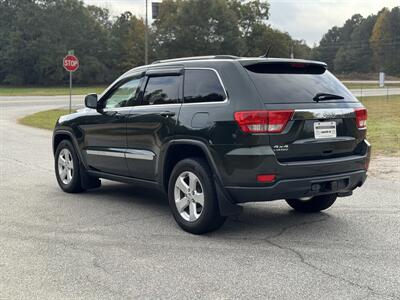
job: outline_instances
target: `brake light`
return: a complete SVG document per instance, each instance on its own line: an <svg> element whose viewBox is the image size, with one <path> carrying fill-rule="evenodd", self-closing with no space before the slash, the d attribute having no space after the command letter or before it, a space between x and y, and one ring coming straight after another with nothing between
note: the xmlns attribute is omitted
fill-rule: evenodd
<svg viewBox="0 0 400 300"><path fill-rule="evenodd" d="M305 64L303 63L293 63L290 65L294 68L305 68Z"/></svg>
<svg viewBox="0 0 400 300"><path fill-rule="evenodd" d="M265 174L261 175L258 175L257 177L257 181L260 183L271 183L275 181L276 179L276 175L274 174Z"/></svg>
<svg viewBox="0 0 400 300"><path fill-rule="evenodd" d="M367 127L367 109L365 108L357 108L355 109L356 119L356 123L358 128L361 129L366 129Z"/></svg>
<svg viewBox="0 0 400 300"><path fill-rule="evenodd" d="M238 124L242 131L246 133L279 133L283 131L286 126L288 122L293 116L294 110L282 110L268 111L262 110L264 111L246 111L236 112L234 115L235 120Z"/></svg>

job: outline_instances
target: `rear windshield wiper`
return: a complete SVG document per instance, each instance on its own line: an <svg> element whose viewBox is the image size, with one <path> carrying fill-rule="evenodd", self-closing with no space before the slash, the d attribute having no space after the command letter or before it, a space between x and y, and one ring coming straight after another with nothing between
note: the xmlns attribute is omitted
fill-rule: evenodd
<svg viewBox="0 0 400 300"><path fill-rule="evenodd" d="M338 99L344 99L344 97L339 95L332 94L326 93L318 93L314 96L313 100L317 102L322 101Z"/></svg>

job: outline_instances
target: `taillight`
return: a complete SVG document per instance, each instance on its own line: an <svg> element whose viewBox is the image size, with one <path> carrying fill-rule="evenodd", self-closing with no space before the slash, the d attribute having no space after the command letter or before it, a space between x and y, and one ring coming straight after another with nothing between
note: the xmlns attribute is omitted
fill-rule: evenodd
<svg viewBox="0 0 400 300"><path fill-rule="evenodd" d="M257 182L262 183L271 183L275 181L276 179L276 175L274 174L265 174L261 175L258 175L257 178Z"/></svg>
<svg viewBox="0 0 400 300"><path fill-rule="evenodd" d="M361 129L366 129L367 127L367 109L365 108L357 108L355 109L356 119L356 123L358 128Z"/></svg>
<svg viewBox="0 0 400 300"><path fill-rule="evenodd" d="M286 126L288 122L293 116L294 110L276 110L272 111L246 111L236 112L234 115L235 120L238 124L242 131L246 133L279 133L283 131Z"/></svg>

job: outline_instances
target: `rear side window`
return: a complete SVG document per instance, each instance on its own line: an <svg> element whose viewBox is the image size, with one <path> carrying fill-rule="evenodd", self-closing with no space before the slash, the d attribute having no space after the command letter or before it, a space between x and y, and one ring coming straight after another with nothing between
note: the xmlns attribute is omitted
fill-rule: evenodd
<svg viewBox="0 0 400 300"><path fill-rule="evenodd" d="M143 101L143 105L149 105L170 104L179 103L179 89L181 80L181 76L162 76L158 77L149 77L146 86L144 93Z"/></svg>
<svg viewBox="0 0 400 300"><path fill-rule="evenodd" d="M184 89L184 103L196 103L219 102L226 100L226 95L218 76L215 71L206 69L191 69L185 70Z"/></svg>
<svg viewBox="0 0 400 300"><path fill-rule="evenodd" d="M251 65L245 67L248 73L265 103L308 103L312 102L315 95L319 93L328 93L343 96L344 100L331 100L326 102L358 101L354 97L340 81L322 66L314 64L292 63L260 63Z"/></svg>

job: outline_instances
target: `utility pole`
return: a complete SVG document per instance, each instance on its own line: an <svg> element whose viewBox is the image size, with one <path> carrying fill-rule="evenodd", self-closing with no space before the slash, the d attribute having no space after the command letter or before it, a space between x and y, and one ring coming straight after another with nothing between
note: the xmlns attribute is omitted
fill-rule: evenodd
<svg viewBox="0 0 400 300"><path fill-rule="evenodd" d="M145 11L145 63L147 66L148 62L148 0L146 0L145 3L146 6Z"/></svg>

